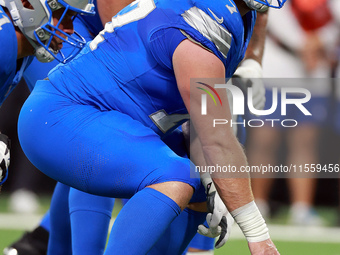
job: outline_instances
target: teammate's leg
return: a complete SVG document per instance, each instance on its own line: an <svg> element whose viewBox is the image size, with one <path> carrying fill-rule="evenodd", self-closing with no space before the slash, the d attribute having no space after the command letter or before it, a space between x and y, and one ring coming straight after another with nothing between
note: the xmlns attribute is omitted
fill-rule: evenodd
<svg viewBox="0 0 340 255"><path fill-rule="evenodd" d="M72 255L92 255L94 254L99 255L104 253L112 211L115 199L114 198L97 196L93 195L71 188L69 196L69 209L71 225L72 239Z"/></svg>
<svg viewBox="0 0 340 255"><path fill-rule="evenodd" d="M122 209L117 218L111 232L107 248L105 254L120 254L124 251L128 251L129 254L146 254L161 237L171 223L180 214L182 206L189 202L188 196L192 195L193 190L188 184L189 188L177 182L168 182L163 184L157 184L162 186L160 187L156 187L158 190L151 188L145 188L132 197ZM164 192L163 188L173 193L175 186L178 191L188 194L184 196L177 196L171 198L163 193ZM131 230L129 234L122 239L122 233L126 226L130 225L135 224L136 231ZM171 244L175 246L177 244Z"/></svg>
<svg viewBox="0 0 340 255"><path fill-rule="evenodd" d="M51 228L49 237L48 250L47 254L60 255L72 255L71 240L71 234L69 212L68 200L69 192L70 188L62 183L57 183L52 197L50 209L50 226Z"/></svg>
<svg viewBox="0 0 340 255"><path fill-rule="evenodd" d="M160 254L165 255L182 254L190 242L197 232L198 225L202 224L206 217L206 213L199 212L186 208L181 213L171 224L166 230L158 242L154 245L152 249L147 255L156 255ZM212 239L213 243L214 245L214 239Z"/></svg>

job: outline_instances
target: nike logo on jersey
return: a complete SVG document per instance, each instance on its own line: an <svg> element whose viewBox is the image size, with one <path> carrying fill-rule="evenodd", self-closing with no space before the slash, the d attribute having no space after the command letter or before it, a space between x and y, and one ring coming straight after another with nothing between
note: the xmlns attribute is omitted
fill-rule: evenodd
<svg viewBox="0 0 340 255"><path fill-rule="evenodd" d="M224 20L223 17L219 18L217 17L215 13L210 10L210 8L208 8L208 9L213 16L219 24L222 24Z"/></svg>
<svg viewBox="0 0 340 255"><path fill-rule="evenodd" d="M236 13L238 12L236 7L234 3L231 1L230 2L232 6L226 5L227 9L229 10L231 14Z"/></svg>

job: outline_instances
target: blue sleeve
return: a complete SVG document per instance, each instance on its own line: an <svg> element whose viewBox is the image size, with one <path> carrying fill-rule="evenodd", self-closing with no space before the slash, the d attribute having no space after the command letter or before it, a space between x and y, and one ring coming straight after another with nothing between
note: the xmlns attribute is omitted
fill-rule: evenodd
<svg viewBox="0 0 340 255"><path fill-rule="evenodd" d="M0 67L0 106L6 98L10 92L14 87L13 80L15 77L17 66L17 50L18 52L17 40L14 26L11 21L11 20L4 11L0 5L0 58L1 62Z"/></svg>
<svg viewBox="0 0 340 255"><path fill-rule="evenodd" d="M172 64L172 57L175 50L181 41L188 38L182 34L182 33L179 29L175 28L168 28L166 29L159 30L152 35L150 39L150 49L156 61L162 66L168 69L173 69Z"/></svg>

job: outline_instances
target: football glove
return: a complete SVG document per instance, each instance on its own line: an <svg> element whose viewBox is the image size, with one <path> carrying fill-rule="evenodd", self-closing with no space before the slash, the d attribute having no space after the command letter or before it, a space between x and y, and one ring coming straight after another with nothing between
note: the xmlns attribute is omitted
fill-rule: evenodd
<svg viewBox="0 0 340 255"><path fill-rule="evenodd" d="M219 248L223 246L229 238L230 234L231 227L234 223L234 219L232 218L223 202L217 192L213 182L209 174L205 174L201 176L202 182L206 190L207 197L207 201L208 213L206 219L208 227L202 224L198 226L198 233L205 236L213 238L220 236L215 244L215 248Z"/></svg>
<svg viewBox="0 0 340 255"><path fill-rule="evenodd" d="M6 180L8 176L8 169L10 162L10 139L5 135L0 133L0 185L2 185Z"/></svg>
<svg viewBox="0 0 340 255"><path fill-rule="evenodd" d="M252 100L254 108L258 110L263 110L265 105L266 98L265 97L265 89L262 78L263 76L262 66L258 62L253 59L245 59L241 64L236 70L232 78L240 78L240 82L244 85L240 88L245 90L249 87L253 88L252 89Z"/></svg>

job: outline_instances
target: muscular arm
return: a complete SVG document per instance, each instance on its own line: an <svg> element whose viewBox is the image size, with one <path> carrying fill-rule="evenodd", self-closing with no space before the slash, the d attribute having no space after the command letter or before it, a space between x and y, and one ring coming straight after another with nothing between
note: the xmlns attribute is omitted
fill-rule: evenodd
<svg viewBox="0 0 340 255"><path fill-rule="evenodd" d="M176 49L173 56L173 65L179 91L190 114L192 128L189 132L194 131L197 135L197 139L191 140L190 157L196 165L207 166L234 166L238 169L247 165L246 157L232 129L229 125L218 125L212 128L212 119L231 119L231 114L228 107L213 107L211 100L207 100L208 109L215 109L203 117L201 115L201 90L195 88L196 86L191 87L190 78L220 78L208 84L212 86L217 82L224 83L224 78L225 72L223 64L216 56L204 49L188 40L184 40ZM229 211L234 212L235 218L240 218L236 212L241 212L239 215L243 214L242 219L238 222L245 234L250 231L254 233L253 214L257 220L255 223L257 230L259 222L261 227L260 231L261 238L267 236L263 239L248 242L249 248L252 255L277 255L278 253L275 246L268 237L266 226L262 217L256 208L250 206L254 200L251 189L249 177L247 173L242 173L236 178L231 178L228 175L222 176L211 175L219 195ZM228 99L226 93L220 93L223 104L228 105ZM252 216L248 215L244 217L245 207Z"/></svg>
<svg viewBox="0 0 340 255"><path fill-rule="evenodd" d="M245 155L233 132L232 128L228 125L217 125L214 129L212 126L213 119L231 119L231 114L228 107L219 107L217 111L215 106L210 104L208 99L208 109L215 109L202 118L200 114L201 101L201 91L194 88L190 89L190 78L219 78L219 83L224 83L225 70L223 64L216 56L199 46L193 43L188 40L184 40L176 49L173 56L173 64L179 90L186 105L189 110L192 123L199 139L201 149L203 153L203 158L200 163L210 166L217 166L215 165L225 166L232 165L239 169L247 164ZM223 201L229 210L231 211L244 205L253 200L248 175L244 174L241 178L215 178L212 176ZM220 93L223 104L228 105L228 101L226 93ZM196 148L192 148L192 152ZM195 158L195 155L190 156Z"/></svg>

